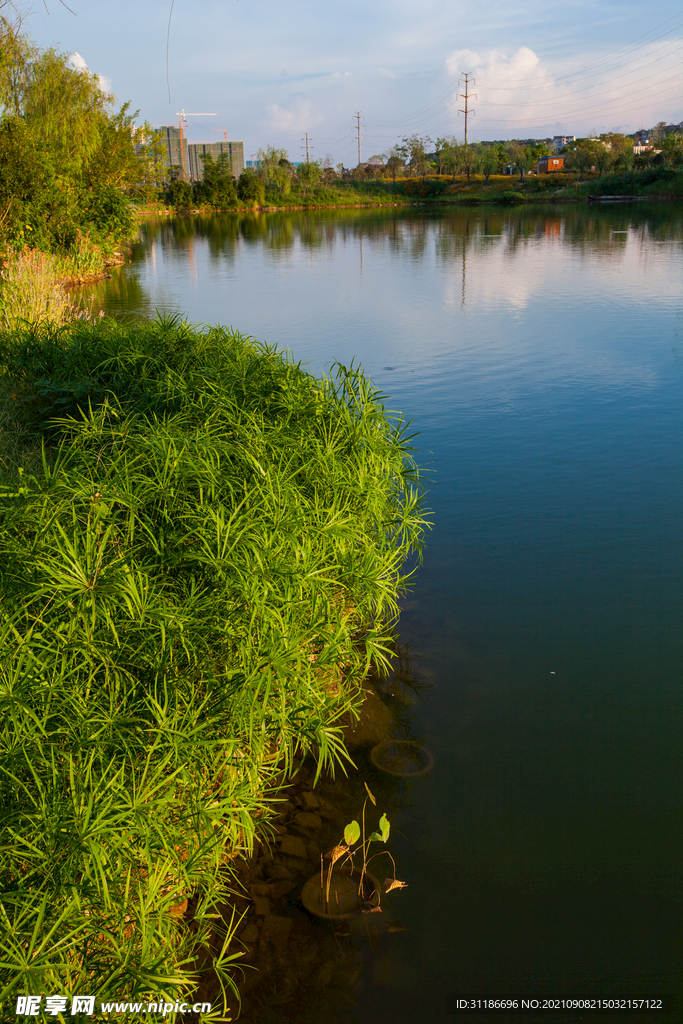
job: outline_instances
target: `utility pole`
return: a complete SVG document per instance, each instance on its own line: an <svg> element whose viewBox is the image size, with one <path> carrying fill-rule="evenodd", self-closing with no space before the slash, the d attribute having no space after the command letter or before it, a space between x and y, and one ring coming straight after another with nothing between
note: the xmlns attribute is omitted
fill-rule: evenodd
<svg viewBox="0 0 683 1024"><path fill-rule="evenodd" d="M360 120L362 116L362 112L357 111L354 115L357 121L357 126L356 124L357 132L356 136L358 144L358 164L360 167L361 161L361 147Z"/></svg>
<svg viewBox="0 0 683 1024"><path fill-rule="evenodd" d="M464 93L457 94L465 100L465 108L458 111L465 114L465 135L464 139L466 148L468 144L468 115L471 113L474 117L475 111L469 109L469 99L477 99L476 93L473 97L469 92L469 87L476 84L474 79L470 82L471 73L464 73L459 80L461 84L464 80Z"/></svg>
<svg viewBox="0 0 683 1024"><path fill-rule="evenodd" d="M469 87L476 84L474 79L470 82L471 73L463 73L459 80L461 84L464 80L464 93L458 95L465 100L464 110L460 108L460 112L465 114L465 130L464 135L465 155L468 181L468 185L470 180L469 169L468 138L468 117L470 113L474 116L475 111L469 109L469 98L477 99L476 93L473 97L469 92Z"/></svg>
<svg viewBox="0 0 683 1024"><path fill-rule="evenodd" d="M309 133L305 132L305 139L300 140L305 143L306 157L306 163L309 163Z"/></svg>

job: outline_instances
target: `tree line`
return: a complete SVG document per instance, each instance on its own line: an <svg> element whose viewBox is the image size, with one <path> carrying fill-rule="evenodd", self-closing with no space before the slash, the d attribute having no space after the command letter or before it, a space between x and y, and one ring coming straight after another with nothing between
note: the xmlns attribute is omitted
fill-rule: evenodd
<svg viewBox="0 0 683 1024"><path fill-rule="evenodd" d="M430 174L452 175L454 183L461 176L470 181L473 175L483 176L487 185L491 175L515 172L523 179L541 158L553 155L547 142L506 141L482 142L467 145L453 137L437 138L436 142L427 136L413 135L405 137L386 153L371 157L366 165L348 173L352 177L375 177L389 175L395 183L397 177L425 177ZM564 158L565 169L578 172L581 177L593 167L601 175L607 171L622 169L627 177L632 168L644 168L654 165L683 167L683 134L679 131L668 132L662 124L653 133L654 138L650 147L639 154L634 154L634 137L614 132L603 133L599 136L573 140L559 151Z"/></svg>
<svg viewBox="0 0 683 1024"><path fill-rule="evenodd" d="M216 160L211 154L202 154L203 177L191 183L181 178L181 168L171 168L165 191L170 204L177 208L202 207L206 206L223 209L242 203L263 205L266 200L266 193L275 194L281 198L296 195L306 196L321 186L326 187L333 179L337 180L341 176L332 170L329 158L325 161L310 161L297 165L289 160L287 150L269 145L258 151L255 168L245 168L237 178L233 176L229 156L223 152Z"/></svg>

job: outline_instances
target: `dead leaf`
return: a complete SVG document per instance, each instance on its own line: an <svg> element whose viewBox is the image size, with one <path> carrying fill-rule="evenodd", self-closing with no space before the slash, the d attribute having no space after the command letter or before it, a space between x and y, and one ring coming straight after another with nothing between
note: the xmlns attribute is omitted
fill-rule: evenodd
<svg viewBox="0 0 683 1024"><path fill-rule="evenodd" d="M346 844L343 843L336 846L330 851L325 855L327 859L331 860L333 864L341 857L348 852L349 848Z"/></svg>
<svg viewBox="0 0 683 1024"><path fill-rule="evenodd" d="M387 932L394 933L403 932L406 930L400 921L396 920L391 922L387 926Z"/></svg>
<svg viewBox="0 0 683 1024"><path fill-rule="evenodd" d="M385 879L385 893L388 893L394 889L401 889L407 886L409 884L398 880L394 878L395 879Z"/></svg>
<svg viewBox="0 0 683 1024"><path fill-rule="evenodd" d="M376 906L368 905L367 908L363 908L361 911L362 914L366 914L379 913L383 912L381 906Z"/></svg>

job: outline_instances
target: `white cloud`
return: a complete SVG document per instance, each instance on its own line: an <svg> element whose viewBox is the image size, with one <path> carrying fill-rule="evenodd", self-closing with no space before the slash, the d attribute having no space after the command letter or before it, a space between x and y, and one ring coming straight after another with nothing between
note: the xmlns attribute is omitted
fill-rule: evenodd
<svg viewBox="0 0 683 1024"><path fill-rule="evenodd" d="M68 62L74 69L87 72L90 75L90 70L84 58L77 52L73 52L69 57ZM112 79L96 72L95 77L102 92L108 93L111 92L112 83Z"/></svg>
<svg viewBox="0 0 683 1024"><path fill-rule="evenodd" d="M89 72L88 66L83 57L77 52L73 52L69 57L68 63L75 69Z"/></svg>
<svg viewBox="0 0 683 1024"><path fill-rule="evenodd" d="M287 109L276 103L270 104L270 118L267 125L273 131L285 131L289 130L300 131L309 130L311 126L321 123L324 119L323 115L312 113L310 101L300 101L291 109Z"/></svg>
<svg viewBox="0 0 683 1024"><path fill-rule="evenodd" d="M513 118L523 120L539 116L539 105L549 100L558 101L566 97L566 90L558 88L550 71L542 66L536 52L523 45L511 57L499 51L491 50L480 54L469 50L459 50L450 54L446 60L448 73L459 78L466 72L470 73L471 93L475 97L470 106L479 107L481 112L485 110L489 117ZM456 94L463 92L465 84L461 82L449 105L453 109L463 105L462 98ZM547 107L541 106L541 119L547 115Z"/></svg>
<svg viewBox="0 0 683 1024"><path fill-rule="evenodd" d="M514 138L532 135L543 136L570 132L579 136L607 131L632 131L641 124L649 126L662 116L662 110L680 108L680 90L683 85L683 74L675 59L680 47L671 42L662 47L649 44L641 48L624 63L620 57L611 61L593 56L581 66L576 57L566 65L542 63L537 54L527 46L521 46L510 55L499 50L477 51L462 49L452 52L445 61L449 76L459 78L466 72L471 72L470 107L476 111L471 125L480 137ZM463 82L459 84L448 104L453 114L463 107Z"/></svg>

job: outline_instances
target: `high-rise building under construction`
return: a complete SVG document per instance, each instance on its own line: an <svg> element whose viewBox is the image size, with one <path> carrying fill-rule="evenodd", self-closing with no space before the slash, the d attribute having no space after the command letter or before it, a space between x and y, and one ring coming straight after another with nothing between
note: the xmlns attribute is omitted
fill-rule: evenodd
<svg viewBox="0 0 683 1024"><path fill-rule="evenodd" d="M221 154L226 154L228 158L227 164L233 176L238 177L244 168L244 146L242 141L222 141L207 143L188 143L184 133L178 126L163 126L155 130L162 140L164 167L175 168L178 176L191 181L203 179L204 161L200 158L204 154L210 154L216 162Z"/></svg>
<svg viewBox="0 0 683 1024"><path fill-rule="evenodd" d="M238 177L244 168L244 147L242 141L220 141L209 143L192 143L188 144L189 166L189 173L191 180L202 180L204 171L204 161L200 158L204 155L211 155L215 163L223 153L227 156L226 169L230 168L233 176Z"/></svg>

